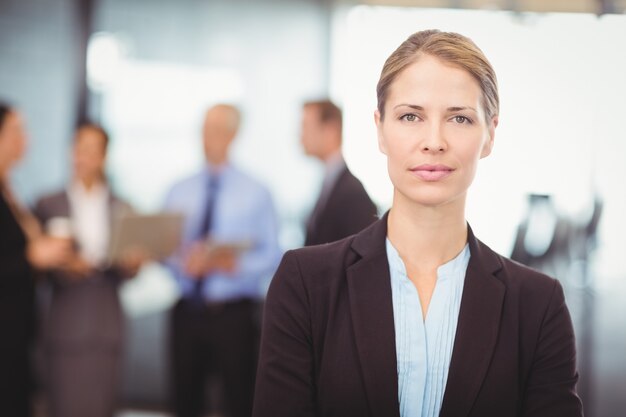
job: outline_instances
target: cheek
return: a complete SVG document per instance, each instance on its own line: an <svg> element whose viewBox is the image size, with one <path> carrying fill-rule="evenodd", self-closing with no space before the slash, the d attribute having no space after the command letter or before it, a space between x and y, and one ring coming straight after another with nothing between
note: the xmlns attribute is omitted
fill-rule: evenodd
<svg viewBox="0 0 626 417"><path fill-rule="evenodd" d="M24 155L26 148L25 140L20 136L18 135L13 136L15 137L9 138L10 143L10 147L12 155L17 159L21 158Z"/></svg>
<svg viewBox="0 0 626 417"><path fill-rule="evenodd" d="M398 147L392 147L386 152L387 160L387 167L389 176L393 184L398 186L398 182L403 178L403 176L406 172L407 164L407 153L399 151Z"/></svg>

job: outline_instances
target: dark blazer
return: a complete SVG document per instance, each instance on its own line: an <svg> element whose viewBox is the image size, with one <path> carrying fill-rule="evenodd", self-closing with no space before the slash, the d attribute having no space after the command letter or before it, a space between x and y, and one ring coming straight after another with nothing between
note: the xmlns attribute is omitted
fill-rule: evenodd
<svg viewBox="0 0 626 417"><path fill-rule="evenodd" d="M34 288L32 271L26 257L27 239L0 190L0 411L1 415L14 416L30 416L29 407L30 382L29 349L31 345L34 327Z"/></svg>
<svg viewBox="0 0 626 417"><path fill-rule="evenodd" d="M34 292L33 294L33 278L31 268L26 257L26 249L27 241L22 229L1 192L0 193L0 320L1 336L0 349L4 349L15 344L21 348L23 343L32 337Z"/></svg>
<svg viewBox="0 0 626 417"><path fill-rule="evenodd" d="M118 294L118 286L122 278L120 272L113 268L98 271L85 279L78 280L66 277L61 273L49 273L49 281L52 286L52 297L46 317L44 335L48 348L55 350L72 350L98 347L104 349L119 350L123 337L123 317ZM44 227L52 217L71 217L69 198L65 190L40 199L35 206L34 213ZM111 195L109 202L111 220L116 214L130 209L127 204Z"/></svg>
<svg viewBox="0 0 626 417"><path fill-rule="evenodd" d="M359 232L372 223L377 219L377 208L371 200L362 184L346 167L338 177L322 207L315 208L306 228L305 246L332 242Z"/></svg>
<svg viewBox="0 0 626 417"><path fill-rule="evenodd" d="M355 236L330 244L300 249L286 253L269 289L265 310L253 417L305 416L370 417L399 417L399 407L395 337L389 267L386 253L387 215L382 219ZM561 286L557 281L498 255L477 239L469 229L470 260L467 270L450 368L440 417L582 417L582 406L575 390L577 380L574 333Z"/></svg>

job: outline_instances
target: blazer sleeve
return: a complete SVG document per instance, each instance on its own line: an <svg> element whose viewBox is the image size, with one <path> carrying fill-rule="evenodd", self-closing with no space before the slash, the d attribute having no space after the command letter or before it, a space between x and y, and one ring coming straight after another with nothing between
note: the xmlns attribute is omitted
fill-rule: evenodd
<svg viewBox="0 0 626 417"><path fill-rule="evenodd" d="M17 251L10 253L0 253L0 288L3 288L11 286L22 286L24 281L30 272L30 266L24 253Z"/></svg>
<svg viewBox="0 0 626 417"><path fill-rule="evenodd" d="M26 242L25 238L21 232L17 223L1 194L0 197L0 288L4 288L10 286L22 286L27 277L30 272L30 265L27 260L26 253Z"/></svg>
<svg viewBox="0 0 626 417"><path fill-rule="evenodd" d="M576 352L574 332L569 312L566 306L562 287L556 280L552 295L542 323L522 405L522 417L583 417L582 404L576 393L576 385L578 378L576 367Z"/></svg>
<svg viewBox="0 0 626 417"><path fill-rule="evenodd" d="M315 394L313 352L310 312L310 301L304 285L296 254L291 250L285 254L269 288L265 308L253 412L253 417L290 417L294 416L307 417L315 416Z"/></svg>

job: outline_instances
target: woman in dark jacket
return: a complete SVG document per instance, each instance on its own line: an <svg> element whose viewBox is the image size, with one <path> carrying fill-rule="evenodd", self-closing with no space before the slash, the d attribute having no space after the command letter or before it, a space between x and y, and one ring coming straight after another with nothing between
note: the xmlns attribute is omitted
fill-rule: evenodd
<svg viewBox="0 0 626 417"><path fill-rule="evenodd" d="M335 417L354 416L387 417L582 417L582 405L576 393L577 376L574 333L559 281L499 256L474 236L465 219L465 200L480 160L490 155L500 110L495 72L481 50L468 37L432 30L414 33L392 53L384 65L378 87L378 107L375 113L379 149L385 154L394 191L392 208L384 217L360 233L337 242L287 252L271 284L266 303L253 417Z"/></svg>
<svg viewBox="0 0 626 417"><path fill-rule="evenodd" d="M10 107L0 103L0 414L9 417L30 416L30 375L29 356L34 324L34 292L33 275L34 269L47 269L61 266L67 259L70 254L69 242L44 236L40 233L37 223L31 215L19 205L11 192L8 179L11 169L23 156L26 145L26 138L20 114Z"/></svg>

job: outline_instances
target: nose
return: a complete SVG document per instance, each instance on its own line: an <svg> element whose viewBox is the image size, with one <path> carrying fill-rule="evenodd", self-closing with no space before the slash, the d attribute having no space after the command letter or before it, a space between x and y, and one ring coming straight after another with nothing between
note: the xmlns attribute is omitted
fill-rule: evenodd
<svg viewBox="0 0 626 417"><path fill-rule="evenodd" d="M445 139L443 130L440 124L436 123L430 123L424 131L421 139L420 146L422 152L429 153L437 153L446 152L448 145L446 139Z"/></svg>

